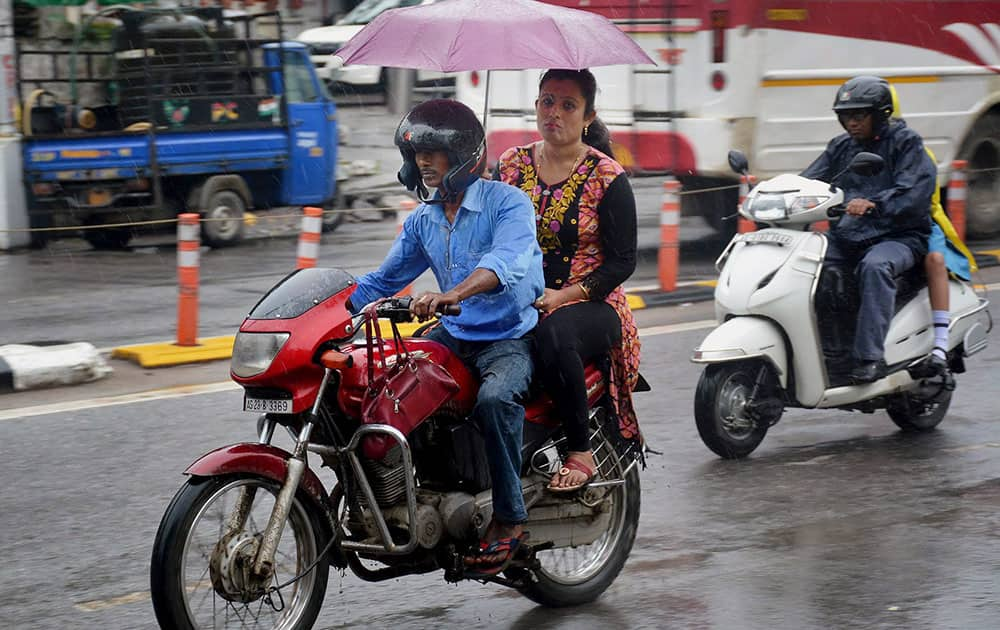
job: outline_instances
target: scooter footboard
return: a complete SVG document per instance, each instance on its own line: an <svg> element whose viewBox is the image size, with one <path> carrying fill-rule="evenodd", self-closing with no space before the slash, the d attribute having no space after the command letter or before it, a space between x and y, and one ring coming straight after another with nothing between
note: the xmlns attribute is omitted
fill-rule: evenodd
<svg viewBox="0 0 1000 630"><path fill-rule="evenodd" d="M759 317L742 316L729 319L710 333L692 354L691 362L709 364L745 360L751 358L761 358L769 362L775 370L782 388L786 388L788 384L788 362L786 342L778 327L770 320Z"/></svg>
<svg viewBox="0 0 1000 630"><path fill-rule="evenodd" d="M285 480L288 467L287 463L291 456L287 451L271 445L256 443L241 443L220 448L205 454L187 468L183 474L206 477L246 473L258 474L282 484ZM321 481L311 469L306 467L299 486L325 511L328 504L328 495Z"/></svg>

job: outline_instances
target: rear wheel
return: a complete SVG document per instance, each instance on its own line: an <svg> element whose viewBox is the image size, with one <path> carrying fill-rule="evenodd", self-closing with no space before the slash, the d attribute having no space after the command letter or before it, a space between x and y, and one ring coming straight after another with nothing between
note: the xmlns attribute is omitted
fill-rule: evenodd
<svg viewBox="0 0 1000 630"><path fill-rule="evenodd" d="M311 628L318 614L325 594L329 565L323 560L300 579L266 598L263 592L302 573L313 563L330 538L316 511L300 492L294 499L276 553L273 575L263 583L249 575L247 568L267 522L280 488L273 480L246 474L225 477L191 478L179 491L164 514L154 544L151 565L151 591L154 608L160 627L181 630L200 628L273 628L285 630L303 630ZM252 501L246 523L241 531L227 535L227 523L242 492L251 492Z"/></svg>
<svg viewBox="0 0 1000 630"><path fill-rule="evenodd" d="M895 424L902 430L906 432L925 432L934 429L944 418L949 408L952 395L952 390L943 389L938 394L929 400L923 399L912 393L906 393L895 396L887 407L887 413Z"/></svg>
<svg viewBox="0 0 1000 630"><path fill-rule="evenodd" d="M981 238L1000 232L1000 114L989 114L979 119L973 127L959 155L968 161L967 208L967 231L970 236Z"/></svg>
<svg viewBox="0 0 1000 630"><path fill-rule="evenodd" d="M83 229L83 238L96 250L123 250L127 247L133 236L131 229L126 227L98 227L104 222L128 222L128 217L89 217L84 222L88 229Z"/></svg>
<svg viewBox="0 0 1000 630"><path fill-rule="evenodd" d="M607 589L619 574L629 555L635 539L640 510L640 487L638 466L632 466L621 485L586 489L580 500L597 504L597 509L610 513L607 530L591 544L538 552L539 567L534 571L534 578L521 592L531 600L549 607L575 606L593 601ZM613 443L601 434L599 443L594 444L594 455L599 464L595 480L620 479L629 462L610 455L614 453Z"/></svg>
<svg viewBox="0 0 1000 630"><path fill-rule="evenodd" d="M202 239L204 243L212 247L222 247L234 244L242 239L244 231L244 217L247 207L241 195L232 189L221 189L212 193L201 213L202 217Z"/></svg>
<svg viewBox="0 0 1000 630"><path fill-rule="evenodd" d="M756 419L749 411L756 383L762 367L765 371L764 382L758 388L758 392L769 392L777 389L773 371L756 361L710 364L702 374L696 389L694 410L696 423L700 437L708 448L721 457L729 459L743 458L754 451L764 438L771 423Z"/></svg>

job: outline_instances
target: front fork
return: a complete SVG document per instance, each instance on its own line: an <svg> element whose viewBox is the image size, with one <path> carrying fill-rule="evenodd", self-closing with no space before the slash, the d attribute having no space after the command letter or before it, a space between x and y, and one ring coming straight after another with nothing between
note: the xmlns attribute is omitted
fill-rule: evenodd
<svg viewBox="0 0 1000 630"><path fill-rule="evenodd" d="M296 439L296 444L291 456L287 461L287 474L279 493L267 524L262 533L260 542L253 561L253 572L258 576L269 578L273 569L275 552L279 543L292 502L307 466L307 450L312 430L318 418L319 410L324 393L333 371L327 367L325 371L311 411ZM227 523L226 539L244 530L257 488L250 489L243 487ZM260 429L259 441L263 444L269 444L273 436L275 421L265 417Z"/></svg>

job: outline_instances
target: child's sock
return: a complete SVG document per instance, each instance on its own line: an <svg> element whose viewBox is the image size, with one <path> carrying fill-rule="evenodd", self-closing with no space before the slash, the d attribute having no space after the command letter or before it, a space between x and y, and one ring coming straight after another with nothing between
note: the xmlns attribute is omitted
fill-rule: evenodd
<svg viewBox="0 0 1000 630"><path fill-rule="evenodd" d="M934 348L932 352L941 359L947 359L948 329L950 318L949 311L941 310L933 310L934 336Z"/></svg>

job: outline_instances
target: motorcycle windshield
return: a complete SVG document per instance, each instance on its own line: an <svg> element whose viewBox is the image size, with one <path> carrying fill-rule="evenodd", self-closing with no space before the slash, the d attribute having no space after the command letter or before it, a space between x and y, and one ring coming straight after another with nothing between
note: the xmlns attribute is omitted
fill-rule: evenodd
<svg viewBox="0 0 1000 630"><path fill-rule="evenodd" d="M352 275L340 269L318 268L299 269L287 276L261 299L248 315L249 319L288 319L297 317L334 295L353 285L354 279Z"/></svg>

